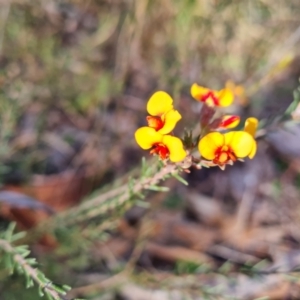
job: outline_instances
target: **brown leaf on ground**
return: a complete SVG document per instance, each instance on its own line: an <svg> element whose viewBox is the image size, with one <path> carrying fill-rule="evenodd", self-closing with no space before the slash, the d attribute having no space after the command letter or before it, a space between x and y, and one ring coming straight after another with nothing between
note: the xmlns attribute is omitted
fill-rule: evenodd
<svg viewBox="0 0 300 300"><path fill-rule="evenodd" d="M52 175L38 175L34 176L30 184L19 186L7 185L2 189L5 191L15 191L32 197L43 203L56 212L60 212L78 204L83 197L91 191L92 185L86 176L78 172L66 172L62 174ZM16 222L19 227L23 229L29 229L34 227L41 223L50 217L50 214L42 210L26 208L17 208L6 203L3 209L1 206L0 215ZM48 234L43 237L40 240L43 244L51 246L56 246L55 238Z"/></svg>

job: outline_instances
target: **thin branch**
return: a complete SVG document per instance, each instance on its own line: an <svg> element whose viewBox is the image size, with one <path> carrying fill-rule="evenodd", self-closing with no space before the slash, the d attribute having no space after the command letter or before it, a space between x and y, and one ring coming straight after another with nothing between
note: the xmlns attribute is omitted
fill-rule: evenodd
<svg viewBox="0 0 300 300"><path fill-rule="evenodd" d="M105 202L99 202L98 198L94 203L94 201L90 201L89 205L92 209L87 212L87 214L82 215L74 219L71 218L73 211L68 211L65 213L58 215L57 218L58 221L65 220L71 220L67 224L75 223L90 219L101 214L105 213L109 210L113 209L117 206L119 207L125 203L132 195L140 193L141 191L159 183L165 176L170 175L177 172L177 166L172 164L166 166L154 175L150 177L143 179L135 184L131 190L127 184L126 188L119 197L116 198L116 204L109 202L108 207L100 205ZM108 199L111 201L114 199Z"/></svg>
<svg viewBox="0 0 300 300"><path fill-rule="evenodd" d="M50 295L53 299L58 300L65 300L65 298L58 292L51 287L51 282L49 279L47 283L40 279L40 271L32 267L21 254L19 254L9 242L5 240L1 239L0 240L0 248L5 252L11 255L12 258L19 267L21 267L25 274L26 274L43 290Z"/></svg>
<svg viewBox="0 0 300 300"><path fill-rule="evenodd" d="M68 293L68 297L69 296L75 297L92 291L94 292L102 289L111 288L111 287L124 284L128 279L133 270L136 261L140 256L142 249L143 251L145 240L145 227L140 228L139 237L136 246L134 249L130 259L122 271L100 282L93 283L86 286L79 287L74 289ZM136 183L132 189L131 193L138 193L147 188L153 185L157 184L167 176L176 173L178 170L178 166L174 164L170 164L172 165L167 165L158 172L152 177L146 178ZM119 199L118 203L123 203L130 197L130 192L128 189ZM95 213L98 214L99 210Z"/></svg>
<svg viewBox="0 0 300 300"><path fill-rule="evenodd" d="M167 176L178 172L178 166L175 164L169 164L160 170L155 174L137 181L132 188L127 185L108 192L88 201L79 207L75 207L64 212L58 214L52 218L41 224L28 233L28 237L21 241L22 243L26 242L27 243L31 240L37 238L48 231L62 225L72 225L92 218L105 213L110 210L112 210L125 204L127 200L133 196L131 195L139 194L141 191L157 184Z"/></svg>

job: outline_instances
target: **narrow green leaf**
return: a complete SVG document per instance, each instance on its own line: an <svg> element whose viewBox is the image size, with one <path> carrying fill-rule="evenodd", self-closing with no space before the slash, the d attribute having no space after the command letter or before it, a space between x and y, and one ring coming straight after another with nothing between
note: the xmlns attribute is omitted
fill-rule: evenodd
<svg viewBox="0 0 300 300"><path fill-rule="evenodd" d="M180 182L187 186L188 184L188 182L177 173L174 173L173 176L175 178Z"/></svg>
<svg viewBox="0 0 300 300"><path fill-rule="evenodd" d="M135 193L137 194L135 195L141 199L144 199L145 198L145 194L144 196L141 192L137 192L139 193Z"/></svg>
<svg viewBox="0 0 300 300"><path fill-rule="evenodd" d="M49 284L49 282L43 273L39 271L37 275L38 279L44 283L45 285L48 284Z"/></svg>
<svg viewBox="0 0 300 300"><path fill-rule="evenodd" d="M25 237L26 236L26 232L17 232L19 233L15 233L11 238L11 242L14 242Z"/></svg>
<svg viewBox="0 0 300 300"><path fill-rule="evenodd" d="M10 223L5 233L4 238L6 240L10 242L12 238L13 234L16 224L17 223L14 222Z"/></svg>
<svg viewBox="0 0 300 300"><path fill-rule="evenodd" d="M133 193L133 190L135 182L133 178L131 178L133 177L129 178L128 183L128 187L130 195L134 194Z"/></svg>
<svg viewBox="0 0 300 300"><path fill-rule="evenodd" d="M141 164L141 173L142 177L146 176L147 170L148 168L145 157L142 157Z"/></svg>
<svg viewBox="0 0 300 300"><path fill-rule="evenodd" d="M58 299L54 299L48 291L45 291L45 294L48 300L56 300Z"/></svg>
<svg viewBox="0 0 300 300"><path fill-rule="evenodd" d="M44 296L44 292L42 287L40 286L39 285L38 290L39 296L42 297Z"/></svg>
<svg viewBox="0 0 300 300"><path fill-rule="evenodd" d="M32 279L28 273L25 273L26 283L26 289L27 289L33 286L34 284Z"/></svg>
<svg viewBox="0 0 300 300"><path fill-rule="evenodd" d="M158 163L158 169L162 169L164 167L164 163L163 162L159 160Z"/></svg>
<svg viewBox="0 0 300 300"><path fill-rule="evenodd" d="M56 285L52 285L52 288L60 294L62 295L66 295L66 291L63 286L61 287L55 284Z"/></svg>
<svg viewBox="0 0 300 300"><path fill-rule="evenodd" d="M167 192L170 190L168 189L170 188L161 186L149 185L151 186L147 187L147 189L160 192Z"/></svg>
<svg viewBox="0 0 300 300"><path fill-rule="evenodd" d="M15 266L17 273L22 274L24 274L24 270L22 266L21 265L17 265Z"/></svg>
<svg viewBox="0 0 300 300"><path fill-rule="evenodd" d="M25 258L30 254L30 250L24 250L20 253L21 255L21 256Z"/></svg>
<svg viewBox="0 0 300 300"><path fill-rule="evenodd" d="M164 180L168 179L172 177L172 174L170 173L165 175L162 177L162 180L166 181Z"/></svg>
<svg viewBox="0 0 300 300"><path fill-rule="evenodd" d="M12 259L11 255L6 255L4 259L4 265L7 270L8 268L9 274L13 274L14 268L14 261Z"/></svg>
<svg viewBox="0 0 300 300"><path fill-rule="evenodd" d="M136 203L137 206L144 208L149 208L150 207L150 203L143 201L137 200Z"/></svg>
<svg viewBox="0 0 300 300"><path fill-rule="evenodd" d="M37 262L35 258L27 258L26 261L28 264L32 266L37 265Z"/></svg>
<svg viewBox="0 0 300 300"><path fill-rule="evenodd" d="M66 291L70 291L72 288L71 287L67 285L63 285L62 288Z"/></svg>
<svg viewBox="0 0 300 300"><path fill-rule="evenodd" d="M25 251L28 251L28 247L29 249L28 245L19 245L21 246L16 246L15 249L18 253L22 254L24 250Z"/></svg>
<svg viewBox="0 0 300 300"><path fill-rule="evenodd" d="M293 101L289 106L285 112L286 115L289 115L293 113L297 107L300 101L300 93L298 89L293 92L294 99Z"/></svg>

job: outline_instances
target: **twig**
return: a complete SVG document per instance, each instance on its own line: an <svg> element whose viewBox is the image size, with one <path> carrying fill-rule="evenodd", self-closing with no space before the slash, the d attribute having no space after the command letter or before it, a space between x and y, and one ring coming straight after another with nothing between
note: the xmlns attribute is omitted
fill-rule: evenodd
<svg viewBox="0 0 300 300"><path fill-rule="evenodd" d="M68 295L70 295L74 297L89 293L89 292L111 287L124 283L132 272L136 262L139 258L144 248L147 236L148 222L146 225L142 223L141 227L139 231L139 237L130 259L123 270L119 273L108 278L103 281L94 283L89 285L73 289ZM178 167L173 164L171 165L167 165L157 173L153 176L140 181L136 183L132 189L131 193L138 193L144 189L156 184L166 177L164 176L170 175L176 172ZM118 203L124 203L130 196L130 191L128 191L119 198ZM97 215L99 212L97 210Z"/></svg>
<svg viewBox="0 0 300 300"><path fill-rule="evenodd" d="M259 263L260 259L258 257L245 253L239 251L234 249L229 248L223 245L214 245L209 248L207 252L212 255L216 255L221 257L232 262L242 264L248 263L255 264Z"/></svg>
<svg viewBox="0 0 300 300"><path fill-rule="evenodd" d="M91 292L94 292L101 289L106 289L111 288L124 283L128 280L128 276L127 271L123 271L123 272L118 273L100 282L98 282L88 285L81 287L75 288L66 295L71 298L75 297L79 297L85 294L87 294Z"/></svg>
<svg viewBox="0 0 300 300"><path fill-rule="evenodd" d="M174 165L168 165L159 171L159 172L152 176L137 182L131 190L126 185L126 191L121 194L116 200L115 205L111 200L108 204L108 206L99 205L103 203L102 201L100 204L98 200L95 204L93 200L89 205L92 209L88 211L88 213L80 216L75 219L72 219L72 211L68 211L64 214L58 216L58 221L63 220L70 220L69 224L80 222L90 219L99 215L105 213L109 210L111 210L124 204L132 195L140 193L143 190L155 185L161 181L166 176L176 172L178 166Z"/></svg>
<svg viewBox="0 0 300 300"><path fill-rule="evenodd" d="M65 298L58 292L51 287L51 280L46 283L42 280L40 278L40 271L32 267L26 260L22 255L20 255L8 241L1 239L0 240L0 248L7 253L11 255L16 264L23 269L24 273L28 275L39 287L50 295L53 299L58 300L65 300Z"/></svg>
<svg viewBox="0 0 300 300"><path fill-rule="evenodd" d="M92 218L105 213L110 210L116 209L116 208L121 206L134 195L139 193L143 190L155 185L165 178L166 176L171 175L177 172L178 166L174 164L167 165L155 174L136 182L134 186L130 189L127 184L116 189L108 192L94 199L89 201L78 207L76 207L65 212L60 213L52 218L41 224L32 230L28 235L29 237L21 241L23 243L37 238L47 231L52 230L58 226L65 225L70 225L91 219Z"/></svg>

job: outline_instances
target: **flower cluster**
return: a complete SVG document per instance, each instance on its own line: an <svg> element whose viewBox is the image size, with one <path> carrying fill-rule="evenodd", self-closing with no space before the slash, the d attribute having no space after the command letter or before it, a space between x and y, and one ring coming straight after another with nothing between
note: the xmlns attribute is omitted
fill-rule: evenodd
<svg viewBox="0 0 300 300"><path fill-rule="evenodd" d="M174 163L184 161L188 155L190 161L197 162L197 167L206 166L218 166L223 170L227 164L231 165L238 160L242 160L247 157L251 159L255 156L257 148L257 144L255 140L255 135L258 124L258 120L252 117L245 120L244 130L238 130L227 131L238 126L240 122L240 117L235 115L228 115L220 113L223 107L231 105L234 100L234 93L232 89L227 87L218 91L209 89L194 83L191 88L191 94L194 99L202 103L202 108L200 114L200 134L194 139L191 135L186 135L182 140L174 135L173 131L177 123L182 117L180 113L173 108L173 99L166 92L160 91L154 93L147 103L147 110L149 114L146 119L149 126L140 127L135 133L135 140L142 149L149 150L151 154L157 154L162 161L169 160ZM199 160L193 156L193 149L198 148L201 156Z"/></svg>
<svg viewBox="0 0 300 300"><path fill-rule="evenodd" d="M148 126L140 127L135 133L135 137L136 141L141 148L146 150L151 149L150 154L157 154L162 160L169 159L173 162L181 162L187 155L182 142L179 138L174 136L172 132L178 121L182 118L180 114L173 106L173 100L166 92L158 91L152 95L147 104L147 111L151 115L147 117Z"/></svg>
<svg viewBox="0 0 300 300"><path fill-rule="evenodd" d="M215 132L209 133L203 137L200 141L198 145L199 152L204 158L212 161L216 165L223 167L227 164L231 164L237 160L247 157L251 159L255 156L257 147L256 142L254 138L254 134L256 129L257 123L257 119L253 118L248 118L246 121L245 126L243 131L233 131L225 133Z"/></svg>

